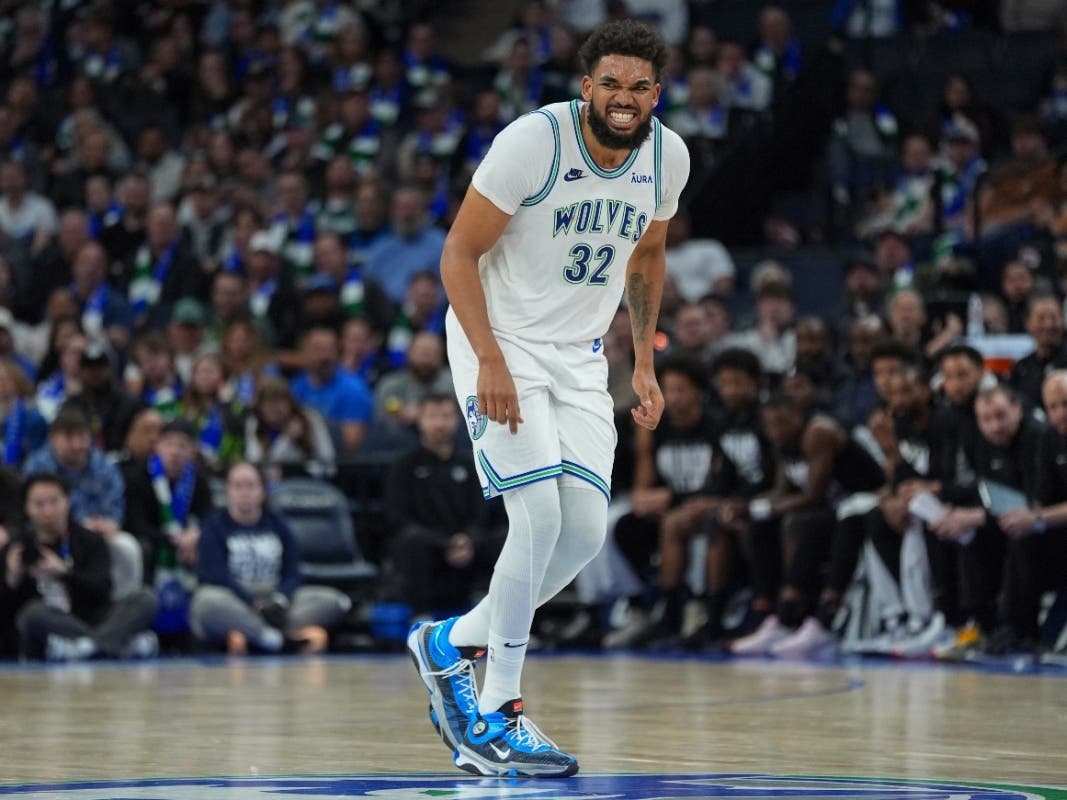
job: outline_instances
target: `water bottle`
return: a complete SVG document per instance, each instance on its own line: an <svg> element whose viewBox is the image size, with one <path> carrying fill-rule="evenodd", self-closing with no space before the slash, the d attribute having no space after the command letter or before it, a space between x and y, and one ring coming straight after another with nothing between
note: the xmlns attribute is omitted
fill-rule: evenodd
<svg viewBox="0 0 1067 800"><path fill-rule="evenodd" d="M970 339L982 338L985 334L985 330L983 316L983 305L981 297L978 293L971 293L968 300L967 309L966 335Z"/></svg>

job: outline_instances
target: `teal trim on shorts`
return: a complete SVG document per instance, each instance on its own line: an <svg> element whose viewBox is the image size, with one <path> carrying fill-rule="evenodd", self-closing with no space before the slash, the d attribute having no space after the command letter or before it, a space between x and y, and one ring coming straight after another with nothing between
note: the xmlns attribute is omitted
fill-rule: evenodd
<svg viewBox="0 0 1067 800"><path fill-rule="evenodd" d="M509 490L518 488L545 480L557 478L563 473L561 465L549 466L526 472L505 478L501 477L489 462L483 451L479 450L477 454L478 460L490 483L492 488L501 493Z"/></svg>
<svg viewBox="0 0 1067 800"><path fill-rule="evenodd" d="M601 492L602 492L609 504L611 500L610 487L606 482L594 473L578 464L564 460L561 464L562 473L579 478L591 484Z"/></svg>
<svg viewBox="0 0 1067 800"><path fill-rule="evenodd" d="M527 207L533 206L544 200L551 191L557 180L561 158L561 140L558 122L554 115L541 109L530 113L539 113L548 119L551 125L554 139L554 157L551 172L544 187L536 194L522 201L520 206Z"/></svg>

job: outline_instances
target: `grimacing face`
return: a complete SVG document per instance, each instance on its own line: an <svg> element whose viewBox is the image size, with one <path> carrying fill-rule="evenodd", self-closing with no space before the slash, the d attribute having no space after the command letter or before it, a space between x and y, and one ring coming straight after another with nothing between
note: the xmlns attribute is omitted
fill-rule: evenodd
<svg viewBox="0 0 1067 800"><path fill-rule="evenodd" d="M587 101L587 122L598 143L603 147L615 150L633 150L649 137L652 111L658 102L661 88L656 79L653 64L638 57L608 54L599 59L592 72L582 79L582 98Z"/></svg>

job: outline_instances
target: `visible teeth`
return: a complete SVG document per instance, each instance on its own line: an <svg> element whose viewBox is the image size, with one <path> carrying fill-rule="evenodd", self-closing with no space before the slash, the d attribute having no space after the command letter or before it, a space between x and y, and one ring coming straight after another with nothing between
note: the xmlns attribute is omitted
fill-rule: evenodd
<svg viewBox="0 0 1067 800"><path fill-rule="evenodd" d="M631 113L619 112L610 112L610 116L613 120L621 122L627 122L634 118L635 115Z"/></svg>

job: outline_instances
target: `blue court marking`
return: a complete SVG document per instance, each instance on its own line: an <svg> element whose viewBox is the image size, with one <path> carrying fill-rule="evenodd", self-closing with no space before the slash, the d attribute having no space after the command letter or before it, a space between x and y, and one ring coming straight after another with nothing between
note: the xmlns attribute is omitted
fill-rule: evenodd
<svg viewBox="0 0 1067 800"><path fill-rule="evenodd" d="M640 774L584 775L558 780L489 779L436 775L324 775L261 777L175 778L35 784L0 786L0 796L22 797L31 800L250 800L289 797L324 799L342 797L386 797L395 800L421 800L436 796L472 798L518 798L576 800L610 797L620 800L650 800L654 798L721 798L725 800L765 800L769 798L793 798L797 800L1007 800L1062 800L1064 790L1053 787L1006 785L961 781L926 781L823 776L778 776L762 774L673 773L669 774Z"/></svg>

